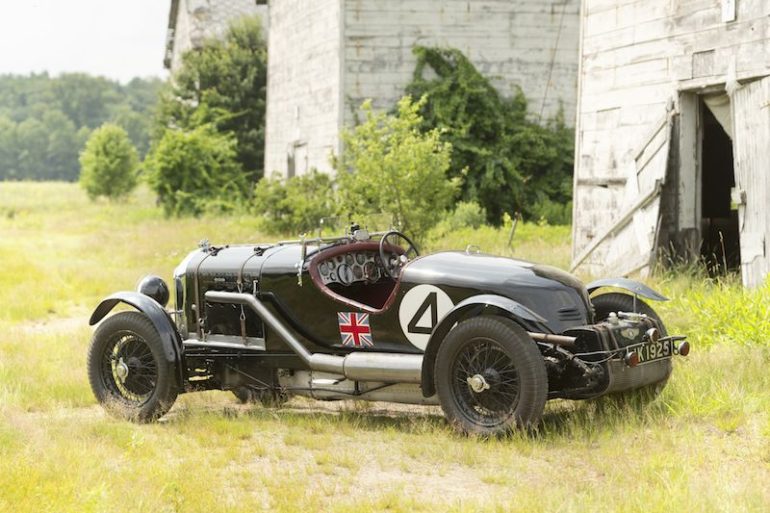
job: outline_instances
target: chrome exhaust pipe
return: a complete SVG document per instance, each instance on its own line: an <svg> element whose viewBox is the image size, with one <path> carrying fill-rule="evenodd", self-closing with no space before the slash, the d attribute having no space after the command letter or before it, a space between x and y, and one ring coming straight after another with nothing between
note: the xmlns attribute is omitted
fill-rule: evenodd
<svg viewBox="0 0 770 513"><path fill-rule="evenodd" d="M205 300L214 303L238 304L249 307L270 327L311 370L338 374L355 381L373 381L403 383L421 383L423 355L398 354L369 352L355 352L343 357L339 356L310 352L304 346L267 308L262 302L250 294L214 291L205 292Z"/></svg>

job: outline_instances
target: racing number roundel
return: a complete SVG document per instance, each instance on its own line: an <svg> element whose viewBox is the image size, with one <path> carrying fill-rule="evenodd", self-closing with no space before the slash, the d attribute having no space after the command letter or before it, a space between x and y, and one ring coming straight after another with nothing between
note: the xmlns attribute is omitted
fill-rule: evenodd
<svg viewBox="0 0 770 513"><path fill-rule="evenodd" d="M401 302L399 310L399 320L403 333L412 344L420 349L425 350L433 330L441 319L454 307L453 303L447 294L436 286L423 284L415 287L407 292Z"/></svg>

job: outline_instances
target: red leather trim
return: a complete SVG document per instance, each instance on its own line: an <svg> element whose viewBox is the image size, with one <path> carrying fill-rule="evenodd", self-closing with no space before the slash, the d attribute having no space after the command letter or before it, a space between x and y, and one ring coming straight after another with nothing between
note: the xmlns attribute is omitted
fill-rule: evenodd
<svg viewBox="0 0 770 513"><path fill-rule="evenodd" d="M335 246L321 251L315 254L309 264L308 269L312 281L322 292L333 299L346 305L355 308L371 313L379 313L388 310L393 303L400 287L400 277L396 281L392 291L381 309L377 309L365 304L355 301L336 293L330 289L323 283L318 266L323 262L342 254L361 251L373 251L379 255L379 242L368 241L364 242L351 242ZM399 254L404 254L403 248L396 246L388 245L388 250Z"/></svg>

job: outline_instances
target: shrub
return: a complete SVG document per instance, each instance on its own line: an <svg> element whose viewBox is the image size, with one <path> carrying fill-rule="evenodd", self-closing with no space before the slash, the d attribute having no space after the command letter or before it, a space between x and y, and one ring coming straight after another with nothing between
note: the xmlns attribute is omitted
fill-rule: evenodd
<svg viewBox="0 0 770 513"><path fill-rule="evenodd" d="M88 195L92 199L102 196L112 199L120 198L131 192L136 185L137 181L138 156L135 148L131 143L125 130L115 124L104 124L91 134L79 159L81 167L80 183Z"/></svg>
<svg viewBox="0 0 770 513"><path fill-rule="evenodd" d="M242 206L246 197L247 179L236 160L235 140L233 136L219 133L209 125L203 125L190 131L174 130L167 130L163 137L153 149L145 162L150 186L158 194L158 199L167 215L198 214L208 210L225 211L236 210Z"/></svg>
<svg viewBox="0 0 770 513"><path fill-rule="evenodd" d="M256 185L253 202L256 213L260 216L262 227L267 231L275 233L305 233L317 228L321 219L333 216L335 205L333 194L332 180L329 175L312 170L309 174L292 177L285 181L278 175L260 180Z"/></svg>
<svg viewBox="0 0 770 513"><path fill-rule="evenodd" d="M399 100L396 116L372 112L371 102L365 102L362 107L366 120L354 129L343 132L344 151L336 162L339 200L341 213L352 217L369 214L388 213L403 231L419 239L425 236L428 229L439 221L451 202L456 188L446 175L450 165L451 144L441 141L438 129L421 132L419 129L422 119L418 112L423 102L414 103L408 96Z"/></svg>
<svg viewBox="0 0 770 513"><path fill-rule="evenodd" d="M236 142L234 146L235 158L248 179L244 184L250 195L254 183L263 175L267 61L267 50L259 17L243 17L231 24L223 38L212 38L205 41L203 45L183 54L181 66L160 96L156 113L155 141L159 140L166 129L179 129L190 130L205 124L212 124L221 133L232 133Z"/></svg>
<svg viewBox="0 0 770 513"><path fill-rule="evenodd" d="M412 81L405 91L415 97L427 97L420 109L423 130L441 129L443 139L451 143L453 150L449 175L461 180L461 198L466 201L475 201L486 208L488 222L499 226L504 213L522 212L525 218L537 220L545 214L550 223L564 222L563 212L535 207L548 201L564 204L571 200L574 130L565 127L562 114L542 125L527 119L527 101L520 89L510 98L504 98L458 49L415 47L417 63ZM428 67L433 73L425 74Z"/></svg>

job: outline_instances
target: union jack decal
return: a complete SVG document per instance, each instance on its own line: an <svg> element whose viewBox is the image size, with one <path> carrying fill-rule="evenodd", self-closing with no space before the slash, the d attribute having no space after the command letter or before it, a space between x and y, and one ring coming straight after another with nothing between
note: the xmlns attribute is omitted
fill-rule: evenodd
<svg viewBox="0 0 770 513"><path fill-rule="evenodd" d="M372 337L369 322L369 314L350 312L346 313L338 312L339 329L343 346L356 347L373 347L374 343Z"/></svg>

